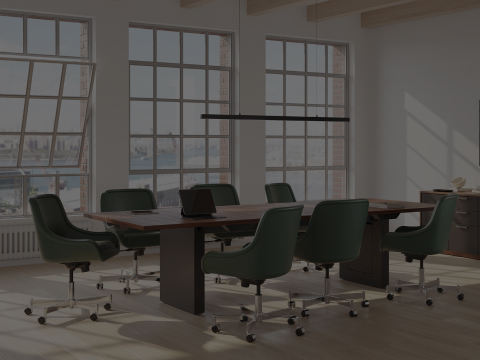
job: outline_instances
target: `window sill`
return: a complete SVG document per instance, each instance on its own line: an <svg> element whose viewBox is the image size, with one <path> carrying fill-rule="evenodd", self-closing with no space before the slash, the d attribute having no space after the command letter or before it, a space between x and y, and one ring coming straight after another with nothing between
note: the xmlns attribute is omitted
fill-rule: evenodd
<svg viewBox="0 0 480 360"><path fill-rule="evenodd" d="M33 217L31 216L19 216L17 217L0 217L0 226L17 226L33 224ZM86 218L85 219L83 213L79 214L67 214L68 219L73 222L83 219L87 221L88 220L90 220Z"/></svg>

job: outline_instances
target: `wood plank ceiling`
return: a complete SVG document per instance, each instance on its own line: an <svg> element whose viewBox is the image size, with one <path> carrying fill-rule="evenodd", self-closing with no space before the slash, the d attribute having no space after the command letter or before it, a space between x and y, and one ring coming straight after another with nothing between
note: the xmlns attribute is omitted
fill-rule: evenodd
<svg viewBox="0 0 480 360"><path fill-rule="evenodd" d="M472 10L480 7L480 0L325 0L319 0L318 2L313 0L247 0L247 14L253 16L259 16L292 6L301 6L306 7L306 20L310 22L319 22L355 14L361 14L361 24L362 28L371 28L420 19L462 11ZM180 7L188 9L195 8L206 4L213 3L218 0L180 0Z"/></svg>

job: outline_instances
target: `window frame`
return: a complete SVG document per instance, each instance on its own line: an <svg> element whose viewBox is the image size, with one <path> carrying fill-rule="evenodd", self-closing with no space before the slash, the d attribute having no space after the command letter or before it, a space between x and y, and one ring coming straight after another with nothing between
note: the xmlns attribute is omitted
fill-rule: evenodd
<svg viewBox="0 0 480 360"><path fill-rule="evenodd" d="M283 115L286 115L287 106L291 106L304 108L306 116L308 113L308 108L323 108L327 117L329 109L341 108L344 109L344 116L349 117L350 104L349 101L349 44L342 42L305 39L275 36L271 36L267 35L265 41L265 49L268 40L282 41L283 47L283 70L268 69L265 63L265 82L268 74L283 75L283 101L278 103L265 101L265 106L282 106L283 110ZM282 139L283 143L283 166L279 167L268 167L266 164L266 173L271 172L282 172L283 176L283 182L286 182L287 171L304 171L304 192L305 200L308 200L308 171L317 170L321 170L325 171L325 190L324 188L325 199L334 199L334 197L330 198L328 192L329 188L328 175L329 171L345 171L345 198L349 198L349 122L344 122L344 136L331 136L328 134L329 122L325 122L325 136L308 135L308 121L305 121L305 131L304 135L288 135L286 130L287 122L283 120L283 135L270 135L266 134L266 139ZM287 53L286 42L301 42L304 46L304 71L286 70L287 66ZM287 90L286 78L288 75L301 76L305 79L304 83L305 99L303 103L288 103L286 98ZM287 159L286 154L287 151L286 146L287 139L304 139L304 147L305 161L304 166L286 166ZM325 45L325 72L308 72L308 44ZM308 166L308 139L325 139L325 166ZM324 104L308 104L308 77L319 77L325 79L325 100ZM329 60L328 47L337 45L345 47L345 73L341 74L329 73ZM345 98L344 105L334 105L328 103L329 97L328 83L330 78L340 78L344 79L345 89L344 94ZM344 166L333 166L328 164L329 155L328 150L328 143L330 139L344 139Z"/></svg>
<svg viewBox="0 0 480 360"><path fill-rule="evenodd" d="M153 68L153 93L151 98L132 97L130 93L130 76L129 80L129 139L136 138L153 139L152 169L131 170L130 151L129 149L129 175L153 175L153 192L157 197L157 177L161 174L179 174L179 188L184 190L184 174L205 174L205 183L210 183L209 173L225 173L230 175L229 183L234 184L235 177L234 148L235 131L233 120L228 120L229 128L229 135L209 135L209 120L205 122L205 135L185 135L183 126L184 122L184 104L205 104L205 113L208 113L210 104L227 104L229 108L229 114L233 114L235 103L235 39L234 32L219 30L182 27L163 25L154 25L130 22L129 28L153 29L153 61L129 60L129 74L131 66L147 66ZM157 30L166 30L179 31L180 37L179 63L157 62ZM131 113L130 109L132 101L138 101L153 102L153 134L131 134ZM180 130L179 134L173 135L158 134L157 127L157 105L160 102L178 103L180 107L180 120L179 124ZM203 33L205 37L205 65L183 63L183 36L185 32ZM179 150L180 163L178 169L157 169L157 140L162 138L180 139ZM179 97L175 99L161 98L157 97L157 68L179 69ZM185 69L205 70L205 100L185 99L183 89L183 74ZM230 66L209 65L209 35L230 35ZM205 168L184 168L183 145L184 139L205 139ZM229 75L229 100L209 100L209 70L228 71ZM209 142L210 138L218 139L225 138L229 140L229 168L209 168Z"/></svg>
<svg viewBox="0 0 480 360"><path fill-rule="evenodd" d="M27 214L28 202L28 178L53 178L55 185L55 194L60 197L60 177L75 177L86 178L87 194L87 211L90 211L92 204L91 191L92 187L91 166L92 161L91 140L91 129L93 116L94 88L94 81L96 73L96 63L92 62L93 56L93 32L92 19L81 17L43 14L19 11L10 11L0 10L0 16L7 16L22 17L23 23L23 52L8 52L0 51L0 60L29 62L27 86L25 95L10 95L6 94L0 95L3 98L24 98L25 102L22 118L22 129L19 133L7 132L1 132L0 135L20 135L19 151L17 157L17 166L0 167L0 171L10 169L17 174L0 175L4 179L22 179L22 212L5 215L0 215L0 221L15 218L31 218L32 214ZM48 99L87 100L87 106L85 110L84 129L78 133L58 133L62 135L81 135L81 140L78 163L76 165L58 166L53 166L53 159L55 147L53 141L56 137L60 113L58 102L57 106L53 133L47 133L52 136L52 145L50 151L48 166L21 166L26 123L28 108L28 102L29 98L40 99ZM55 55L36 54L27 52L28 40L28 25L26 20L30 17L55 21ZM88 57L81 57L60 55L60 21L71 20L77 22L84 22L88 24L87 43ZM58 96L30 95L30 90L33 72L33 65L35 63L61 63L62 67L59 92ZM67 64L91 66L90 83L88 96L81 97L69 96L63 96L63 87ZM82 171L82 157L85 150L88 150L88 161L86 170ZM25 174L23 169L37 170L45 173L39 174ZM83 211L66 213L68 215L81 215ZM54 171L61 168L68 169L68 172ZM47 134L42 132L38 132L33 135ZM71 172L71 168L79 171Z"/></svg>
<svg viewBox="0 0 480 360"><path fill-rule="evenodd" d="M92 60L92 51L93 47L92 40L92 19L88 18L69 16L61 16L26 12L14 11L8 11L0 10L0 16L10 16L23 17L23 53L9 52L0 52L1 55L29 57L50 58L58 59L59 58L83 60L87 59L90 63ZM88 24L89 31L87 35L88 39L88 57L80 57L60 55L60 20L72 20L76 21L87 22ZM27 18L34 17L36 18L55 21L55 55L51 55L30 53L27 52L28 40L27 38L28 30Z"/></svg>

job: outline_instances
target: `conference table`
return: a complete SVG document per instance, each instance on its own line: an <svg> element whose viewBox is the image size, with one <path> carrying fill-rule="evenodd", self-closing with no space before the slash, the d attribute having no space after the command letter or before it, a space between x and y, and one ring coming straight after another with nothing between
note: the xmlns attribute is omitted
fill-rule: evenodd
<svg viewBox="0 0 480 360"><path fill-rule="evenodd" d="M151 214L134 214L124 211L117 212L85 213L85 217L111 224L143 231L160 231L160 301L193 314L199 314L205 312L205 277L201 267L201 260L205 252L205 234L255 229L265 211L272 208L303 204L302 225L307 225L314 209L319 201L300 201L295 203L281 203L248 205L218 206L216 215L223 218L195 219L182 217L180 207L158 208ZM433 211L435 205L401 201L405 208L397 209L390 209L370 207L366 224L359 258L354 261L340 264L340 278L345 280L379 288L385 288L389 281L389 253L379 251L379 244L382 238L389 230L389 220L396 218L402 213ZM398 201L379 199L367 199L372 203L398 203ZM345 226L348 226L348 219L345 219Z"/></svg>

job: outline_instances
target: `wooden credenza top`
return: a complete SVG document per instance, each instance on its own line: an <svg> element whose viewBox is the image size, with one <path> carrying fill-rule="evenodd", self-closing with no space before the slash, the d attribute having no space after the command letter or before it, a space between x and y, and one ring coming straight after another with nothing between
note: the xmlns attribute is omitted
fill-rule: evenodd
<svg viewBox="0 0 480 360"><path fill-rule="evenodd" d="M457 194L460 196L471 197L480 197L480 193L470 192L444 192L426 191L422 191L419 193L424 194L436 194L440 195Z"/></svg>

